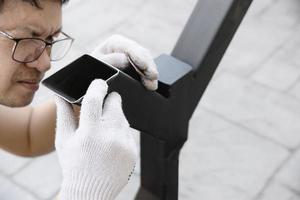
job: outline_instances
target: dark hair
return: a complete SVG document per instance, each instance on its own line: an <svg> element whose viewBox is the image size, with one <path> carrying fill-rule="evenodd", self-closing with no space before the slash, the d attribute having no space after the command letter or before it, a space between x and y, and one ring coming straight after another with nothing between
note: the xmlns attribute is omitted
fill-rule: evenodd
<svg viewBox="0 0 300 200"><path fill-rule="evenodd" d="M41 9L41 7L39 3L40 0L23 0L21 1L27 2L36 7ZM2 7L3 7L4 3L5 0L0 0L0 12ZM70 0L60 0L62 4L66 3Z"/></svg>

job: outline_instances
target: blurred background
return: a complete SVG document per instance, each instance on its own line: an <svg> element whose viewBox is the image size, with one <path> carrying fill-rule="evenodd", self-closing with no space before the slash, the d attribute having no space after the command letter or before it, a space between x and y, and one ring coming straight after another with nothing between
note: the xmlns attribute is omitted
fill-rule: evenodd
<svg viewBox="0 0 300 200"><path fill-rule="evenodd" d="M190 122L189 138L181 152L180 163L179 200L300 200L300 58L300 0L254 0L250 8L194 114ZM132 0L128 1L120 0L71 0L64 8L64 31L76 39L71 51L64 60L53 64L50 74L64 66L81 55L90 52L102 41L114 33L118 33L137 41L152 52L154 57L171 52L197 0ZM52 200L58 193L61 181L61 172L55 152L38 158L22 158L0 151L0 200ZM138 166L129 184L121 193L117 200L132 200L139 186L139 170ZM36 105L52 96L51 92L42 87L32 105Z"/></svg>

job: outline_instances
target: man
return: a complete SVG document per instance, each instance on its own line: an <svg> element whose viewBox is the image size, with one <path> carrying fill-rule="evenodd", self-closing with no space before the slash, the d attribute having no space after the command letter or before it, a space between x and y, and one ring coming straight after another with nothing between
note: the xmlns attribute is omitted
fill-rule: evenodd
<svg viewBox="0 0 300 200"><path fill-rule="evenodd" d="M23 156L36 156L46 154L56 149L63 172L63 181L59 197L61 199L114 199L127 182L129 174L133 169L137 154L137 149L128 123L122 111L120 96L114 92L107 95L107 84L101 80L96 80L92 82L83 100L79 120L77 110L60 98L56 98L56 103L52 100L34 108L27 105L31 102L45 73L50 67L50 61L61 59L67 51L72 43L72 38L62 31L62 5L68 0L0 0L0 105L0 147L12 153ZM129 55L136 64L147 75L141 79L146 88L154 91L157 87L157 71L154 63L148 51L134 42L121 36L113 36L107 40L93 52L94 56L120 68L128 66L127 58Z"/></svg>

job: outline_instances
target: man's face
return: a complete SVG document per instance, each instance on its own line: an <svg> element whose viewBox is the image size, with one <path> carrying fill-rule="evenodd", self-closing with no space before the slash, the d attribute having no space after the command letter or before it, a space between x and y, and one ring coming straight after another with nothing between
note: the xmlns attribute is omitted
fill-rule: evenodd
<svg viewBox="0 0 300 200"><path fill-rule="evenodd" d="M18 107L30 104L44 74L50 67L50 59L46 49L38 60L25 64L16 62L12 58L12 50L14 46L14 41L4 37L0 36L0 104L13 107ZM0 13L0 31L3 31L9 34L15 38L39 37L45 40L49 38L61 28L61 22L62 14L60 1L48 0L44 0L40 1L42 9L39 9L26 2L19 0L6 0L3 9Z"/></svg>

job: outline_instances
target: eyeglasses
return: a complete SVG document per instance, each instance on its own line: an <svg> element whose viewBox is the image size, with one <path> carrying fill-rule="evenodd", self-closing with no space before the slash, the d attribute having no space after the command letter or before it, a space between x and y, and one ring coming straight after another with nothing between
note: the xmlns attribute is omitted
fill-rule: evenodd
<svg viewBox="0 0 300 200"><path fill-rule="evenodd" d="M45 49L50 57L51 62L52 61L57 61L61 59L67 54L71 47L74 40L74 39L63 32L60 32L58 36L57 37L56 36L54 41L50 42L48 42L42 39L38 38L15 38L5 32L1 31L0 32L0 36L4 36L4 37L14 41L14 46L12 52L12 59L18 62L23 63L29 63L34 61L38 59L43 53Z"/></svg>

